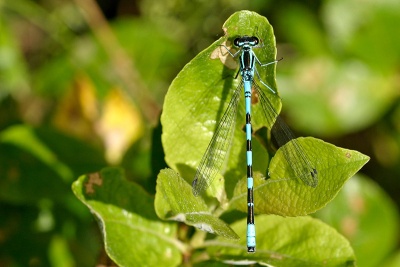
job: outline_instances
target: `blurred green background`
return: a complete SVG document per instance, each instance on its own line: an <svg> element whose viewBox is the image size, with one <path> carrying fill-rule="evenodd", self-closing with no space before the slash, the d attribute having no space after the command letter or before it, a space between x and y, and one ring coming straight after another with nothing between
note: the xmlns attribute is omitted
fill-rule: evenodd
<svg viewBox="0 0 400 267"><path fill-rule="evenodd" d="M151 0L134 1L112 0L0 0L0 266L93 266L100 263L107 264L100 233L94 217L72 194L71 184L78 176L112 165L124 166L128 178L140 184L150 193L154 194L156 174L165 166L160 139L161 130L158 122L164 96L170 83L186 63L223 34L222 23L235 11L249 9L267 17L274 28L279 58L284 57L277 67L277 80L284 107L283 116L297 135L311 135L342 147L357 150L371 157L371 161L345 187L335 200L315 215L331 225L349 239L356 253L359 266L400 266L399 234L400 170L400 2L395 0L270 1L266 0L238 1L217 0L213 1Z"/></svg>

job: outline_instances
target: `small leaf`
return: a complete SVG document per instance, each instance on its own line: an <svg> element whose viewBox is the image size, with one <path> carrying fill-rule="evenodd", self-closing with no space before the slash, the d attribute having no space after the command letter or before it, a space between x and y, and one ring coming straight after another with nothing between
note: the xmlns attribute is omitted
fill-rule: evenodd
<svg viewBox="0 0 400 267"><path fill-rule="evenodd" d="M355 266L355 257L349 242L334 229L318 220L310 217L284 218L273 215L261 215L256 217L257 248L256 253L248 254L244 236L246 232L246 221L242 220L233 224L232 227L235 231L242 234L240 243L221 238L207 243L209 252L211 257L230 264L254 264L269 265L282 267L311 266Z"/></svg>
<svg viewBox="0 0 400 267"><path fill-rule="evenodd" d="M62 162L59 159L55 153L49 149L46 145L37 135L34 129L25 125L15 125L8 128L0 133L0 143L6 143L11 144L24 150L30 153L54 170L58 174L62 177L67 181L72 179L72 172L70 168Z"/></svg>
<svg viewBox="0 0 400 267"><path fill-rule="evenodd" d="M297 216L310 214L323 207L335 197L348 179L354 175L370 158L356 151L340 148L333 145L314 138L309 137L296 139L302 146L317 170L319 184L314 188L306 185L299 179L295 178L293 171L287 164L280 149L271 161L269 169L271 177L265 181L260 175L255 175L254 197L255 201L255 212L259 214L275 214L285 216ZM237 184L232 202L234 206L243 211L247 211L247 184L245 178Z"/></svg>
<svg viewBox="0 0 400 267"><path fill-rule="evenodd" d="M166 169L161 171L158 177L157 182L155 202L155 207L157 215L161 218L183 222L205 231L223 236L232 239L238 239L237 234L226 224L221 220L211 214L208 209L202 198L193 196L192 187L174 171L170 169Z"/></svg>
<svg viewBox="0 0 400 267"><path fill-rule="evenodd" d="M76 196L86 205L87 205L100 221L100 225L104 238L105 248L108 255L120 266L177 266L181 261L181 252L184 246L176 240L176 226L170 223L162 222L158 219L154 211L153 202L153 198L137 185L125 180L122 170L115 168L105 168L99 172L81 176L78 180L74 182L72 188Z"/></svg>
<svg viewBox="0 0 400 267"><path fill-rule="evenodd" d="M55 201L65 204L70 192L69 186L58 174L55 170L35 154L28 152L22 148L12 144L0 142L0 200L4 203L8 203L31 206L32 210L36 210L37 206L32 204L44 199ZM30 138L25 140L29 142ZM31 226L26 226L30 229Z"/></svg>

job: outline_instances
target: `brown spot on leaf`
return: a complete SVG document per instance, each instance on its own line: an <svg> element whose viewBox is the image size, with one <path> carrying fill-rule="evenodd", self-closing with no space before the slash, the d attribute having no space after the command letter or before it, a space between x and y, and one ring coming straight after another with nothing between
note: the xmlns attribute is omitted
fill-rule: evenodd
<svg viewBox="0 0 400 267"><path fill-rule="evenodd" d="M251 104L253 104L253 105L258 103L259 101L259 96L257 92L257 89L256 91L253 87L252 90Z"/></svg>
<svg viewBox="0 0 400 267"><path fill-rule="evenodd" d="M89 177L88 181L85 184L85 188L86 194L91 194L95 193L94 185L101 186L103 182L102 178L100 174L101 173L96 172L88 175Z"/></svg>

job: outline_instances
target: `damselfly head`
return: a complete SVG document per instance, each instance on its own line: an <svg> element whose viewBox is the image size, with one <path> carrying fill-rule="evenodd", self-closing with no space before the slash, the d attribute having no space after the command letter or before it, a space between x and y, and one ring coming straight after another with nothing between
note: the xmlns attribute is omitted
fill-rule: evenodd
<svg viewBox="0 0 400 267"><path fill-rule="evenodd" d="M250 36L244 35L246 36L239 37L234 40L234 44L236 47L251 46L257 46L259 43L259 39L255 36Z"/></svg>

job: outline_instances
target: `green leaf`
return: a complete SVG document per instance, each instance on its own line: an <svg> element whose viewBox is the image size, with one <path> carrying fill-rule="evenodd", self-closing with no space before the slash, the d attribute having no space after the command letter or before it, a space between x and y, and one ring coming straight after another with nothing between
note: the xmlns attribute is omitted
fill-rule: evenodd
<svg viewBox="0 0 400 267"><path fill-rule="evenodd" d="M334 227L350 241L357 257L358 265L365 267L383 266L382 261L396 248L398 243L399 223L399 214L396 206L387 194L373 181L362 175L355 175L344 187L333 201L323 209L317 212L316 216L330 225Z"/></svg>
<svg viewBox="0 0 400 267"><path fill-rule="evenodd" d="M88 143L64 134L52 128L48 127L33 128L29 126L20 124L22 125L14 125L9 127L0 133L0 142L18 147L28 152L45 164L60 176L69 183L73 181L76 175L96 170L105 165L105 161L101 152Z"/></svg>
<svg viewBox="0 0 400 267"><path fill-rule="evenodd" d="M208 232L217 234L230 239L237 239L239 238L235 232L226 224L221 220L211 214L207 206L202 198L193 196L192 187L174 171L170 169L163 169L158 176L155 201L155 209L157 214L160 218L183 222L187 224Z"/></svg>
<svg viewBox="0 0 400 267"><path fill-rule="evenodd" d="M68 180L68 183L72 182L77 176L82 174L96 171L106 165L106 161L104 158L104 151L98 147L93 143L72 136L57 130L51 127L40 127L34 129L34 133L41 142L56 155L56 158L70 168L74 176Z"/></svg>
<svg viewBox="0 0 400 267"><path fill-rule="evenodd" d="M280 23L277 23L277 27L284 31L285 37L290 40L290 44L295 46L309 57L324 53L326 53L327 48L326 39L322 28L318 26L317 16L314 12L305 6L295 4L291 4L286 7L284 11L280 9L280 15L276 17ZM286 29L295 29L291 31L287 31ZM300 19L302 23L298 23Z"/></svg>
<svg viewBox="0 0 400 267"><path fill-rule="evenodd" d="M251 254L247 253L245 233L246 233L246 221L242 220L233 224L232 227L235 231L242 234L240 243L235 242L227 239L219 238L215 241L209 241L207 244L210 257L232 264L245 264L258 263L262 265L270 265L282 267L311 266L355 266L355 257L349 242L334 229L318 220L310 217L284 218L274 215L262 215L256 216L257 234L257 252Z"/></svg>
<svg viewBox="0 0 400 267"><path fill-rule="evenodd" d="M37 137L34 131L31 127L24 125L16 125L8 128L0 134L0 142L5 143L12 144L23 149L27 151L49 166L62 177L67 181L72 179L72 173L68 166L58 160L57 156Z"/></svg>
<svg viewBox="0 0 400 267"><path fill-rule="evenodd" d="M279 149L270 164L269 171L271 177L266 180L259 174L254 176L255 181L254 188L255 212L259 214L275 214L285 216L297 216L310 214L323 207L335 197L348 179L354 175L370 158L356 151L340 148L333 145L314 138L309 137L297 139L304 149L306 153L310 158L311 162L315 162L318 173L319 184L315 188L305 185L302 181L296 178L292 170L284 159L281 149ZM245 178L237 184L231 204L239 209L243 211L247 211L247 182Z"/></svg>
<svg viewBox="0 0 400 267"><path fill-rule="evenodd" d="M303 58L291 63L290 70L285 72L281 70L278 74L279 83L284 101L284 109L292 127L312 134L324 136L338 136L364 129L375 122L380 120L387 110L395 103L398 91L393 85L395 79L392 75L375 72L371 67L354 60L348 60L343 62L324 56L314 58Z"/></svg>
<svg viewBox="0 0 400 267"><path fill-rule="evenodd" d="M131 57L141 77L147 84L149 89L151 89L152 96L159 100L160 106L165 95L166 84L166 80L170 82L171 77L177 73L179 69L187 60L185 57L188 53L184 47L184 42L176 38L168 32L164 31L161 25L139 17L121 18L112 22L111 25L114 33L127 54ZM98 76L102 76L103 72L98 72ZM144 56L143 51L147 51ZM97 64L102 61L96 61Z"/></svg>
<svg viewBox="0 0 400 267"><path fill-rule="evenodd" d="M249 11L241 11L232 15L225 23L223 27L225 35L196 56L192 61L188 63L173 81L165 98L161 120L163 128L162 141L165 153L165 160L170 167L179 172L182 177L188 180L192 180L196 169L209 143L219 121L227 107L233 92L239 84L240 79L234 79L239 67L237 61L230 56L222 44L230 47L235 37L246 35L257 35L262 42L263 46L254 50L261 62L272 62L276 57L275 39L272 28L265 17ZM245 135L242 128L245 121L244 112L244 103L240 102L236 128L231 147L226 158L227 163L221 174L230 177L228 185L234 185L238 179L244 175L246 170L242 163L242 158L245 153ZM276 90L275 73L275 64L258 69L262 80ZM260 103L253 104L253 129L257 130L264 126L270 126L262 114ZM280 99L277 95L273 95L267 88L261 88L268 97L278 112L281 106ZM263 157L255 157L254 169L260 167L263 172L269 159L265 152ZM256 139L253 143L253 147L261 147Z"/></svg>
<svg viewBox="0 0 400 267"><path fill-rule="evenodd" d="M60 155L54 152L37 134L36 130L31 127L24 125L13 125L0 132L0 198L8 202L21 204L22 203L31 204L45 198L59 201L63 205L71 203L65 199L67 199L71 193L69 188L73 173L70 167L60 159ZM62 139L58 139L58 142L62 141Z"/></svg>
<svg viewBox="0 0 400 267"><path fill-rule="evenodd" d="M61 203L65 204L67 196L70 194L69 184L65 183L61 178L54 170L31 154L12 145L8 144L0 143L0 199L5 202L16 204L22 204L31 205L41 199L48 199L57 200Z"/></svg>
<svg viewBox="0 0 400 267"><path fill-rule="evenodd" d="M284 108L285 114L294 129L314 135L325 136L342 136L346 134L363 130L380 121L396 102L398 95L398 89L395 85L397 80L396 71L400 54L400 34L390 34L397 30L397 26L400 19L400 1L374 1L368 2L361 6L357 0L349 1L328 1L321 5L321 15L317 16L311 11L298 4L289 5L277 15L276 27L282 34L283 39L292 45L291 50L295 52L296 57L285 56L285 64L280 65L278 71L279 86L284 102ZM355 10L346 14L346 10ZM325 28L318 27L322 24Z"/></svg>
<svg viewBox="0 0 400 267"><path fill-rule="evenodd" d="M157 217L154 211L153 203L154 199L138 186L125 180L123 172L117 168L105 168L99 172L81 176L78 180L73 183L72 189L75 194L96 216L100 222L100 227L104 238L105 248L108 255L120 266L177 266L181 261L181 253L183 250L183 245L176 240L176 225L169 223L161 222Z"/></svg>
<svg viewBox="0 0 400 267"><path fill-rule="evenodd" d="M10 93L15 93L18 91L28 91L29 86L28 83L28 72L24 61L24 57L22 53L22 48L20 51L18 41L14 38L15 30L11 25L13 25L6 20L7 16L2 12L2 16L0 18L0 70L0 100ZM3 9L3 6L6 5L3 0L0 4L0 13Z"/></svg>
<svg viewBox="0 0 400 267"><path fill-rule="evenodd" d="M388 259L385 263L385 264L380 265L380 266L387 267L396 267L400 266L400 251L398 251Z"/></svg>

